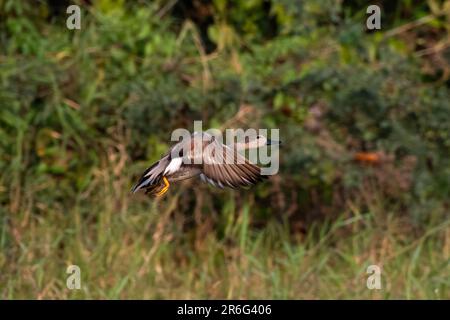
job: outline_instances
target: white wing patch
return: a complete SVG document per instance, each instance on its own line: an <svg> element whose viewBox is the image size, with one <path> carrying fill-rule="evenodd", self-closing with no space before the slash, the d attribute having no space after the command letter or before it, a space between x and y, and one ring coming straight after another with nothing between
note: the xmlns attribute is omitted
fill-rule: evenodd
<svg viewBox="0 0 450 320"><path fill-rule="evenodd" d="M170 162L166 168L164 172L164 175L169 174L171 174L177 171L181 166L183 159L179 157L175 158L173 158Z"/></svg>

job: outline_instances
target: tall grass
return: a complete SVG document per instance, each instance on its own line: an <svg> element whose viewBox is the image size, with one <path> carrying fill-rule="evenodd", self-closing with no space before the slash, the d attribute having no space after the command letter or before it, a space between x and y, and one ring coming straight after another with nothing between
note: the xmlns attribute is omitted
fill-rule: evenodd
<svg viewBox="0 0 450 320"><path fill-rule="evenodd" d="M143 196L130 196L124 183L114 191L110 186L117 182L107 176L108 170L102 173L106 181L87 199L79 199L75 205L64 210L50 209L38 215L23 210L2 219L0 236L0 291L2 298L11 299L26 298L49 299L74 298L129 299L190 298L359 299L449 299L450 221L429 221L428 225L413 226L408 218L388 209L385 204L369 205L366 211L361 211L356 203L349 203L348 210L341 213L336 220L327 220L309 225L306 232L291 234L289 223L270 219L263 228L249 228L252 219L251 192L244 195L249 201L235 207L231 206L216 218L203 210L196 217L184 215L177 210L178 201L191 191L180 186L174 195L154 202ZM81 290L71 290L66 287L66 268L73 263L81 268ZM367 289L367 266L377 264L382 270L382 290ZM235 199L233 192L226 192L230 205Z"/></svg>

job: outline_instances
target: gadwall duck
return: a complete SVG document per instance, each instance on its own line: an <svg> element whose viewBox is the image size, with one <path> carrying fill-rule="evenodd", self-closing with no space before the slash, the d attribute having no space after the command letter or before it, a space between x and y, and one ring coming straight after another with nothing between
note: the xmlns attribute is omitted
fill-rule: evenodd
<svg viewBox="0 0 450 320"><path fill-rule="evenodd" d="M173 145L164 156L150 167L146 169L135 186L130 190L134 193L142 189L148 194L158 197L166 193L170 186L171 182L183 180L199 176L201 180L219 188L228 187L232 188L243 187L253 185L267 177L261 174L261 168L256 165L251 163L236 151L261 147L265 145L276 144L281 143L277 141L271 141L262 135L258 135L253 138L246 137L244 142L236 143L233 148L218 141L214 136L204 132L199 133L195 132L187 139L185 139Z"/></svg>

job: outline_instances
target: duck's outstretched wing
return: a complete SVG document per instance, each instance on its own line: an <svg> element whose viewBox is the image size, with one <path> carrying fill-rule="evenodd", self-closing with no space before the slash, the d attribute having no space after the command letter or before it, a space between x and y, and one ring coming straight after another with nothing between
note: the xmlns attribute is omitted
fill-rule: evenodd
<svg viewBox="0 0 450 320"><path fill-rule="evenodd" d="M201 178L215 186L223 187L226 186L233 188L244 186L249 186L255 184L265 178L261 173L261 168L249 162L247 159L231 148L213 139L209 143L203 150L203 162Z"/></svg>

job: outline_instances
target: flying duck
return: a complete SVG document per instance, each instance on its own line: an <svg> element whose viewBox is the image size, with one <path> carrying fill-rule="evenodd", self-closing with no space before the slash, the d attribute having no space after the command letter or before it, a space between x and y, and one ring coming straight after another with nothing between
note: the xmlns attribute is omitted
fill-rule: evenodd
<svg viewBox="0 0 450 320"><path fill-rule="evenodd" d="M131 190L132 194L142 189L146 191L145 193L159 197L166 193L170 186L170 183L199 176L201 180L210 184L216 187L222 188L226 187L235 188L253 185L267 177L261 174L261 168L256 165L251 163L236 151L262 147L263 145L278 144L281 142L275 141L271 141L262 135L258 135L252 138L246 137L245 141L236 143L234 148L221 143L212 135L205 132L195 132L187 139L182 140L174 145L155 163L146 169L136 184Z"/></svg>

